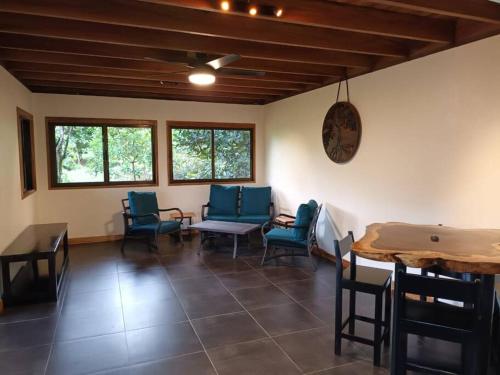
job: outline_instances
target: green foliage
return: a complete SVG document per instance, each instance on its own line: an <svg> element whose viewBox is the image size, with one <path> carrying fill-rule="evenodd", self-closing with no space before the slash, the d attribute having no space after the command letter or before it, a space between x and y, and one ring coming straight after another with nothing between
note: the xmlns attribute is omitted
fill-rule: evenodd
<svg viewBox="0 0 500 375"><path fill-rule="evenodd" d="M173 176L175 180L186 180L215 179L226 179L247 178L251 177L251 135L249 130L190 129L174 128L172 132L172 144ZM212 136L214 140L215 171L212 171Z"/></svg>
<svg viewBox="0 0 500 375"><path fill-rule="evenodd" d="M246 130L215 130L215 177L218 179L226 179L251 178L251 140L250 131Z"/></svg>
<svg viewBox="0 0 500 375"><path fill-rule="evenodd" d="M103 146L102 127L80 126L55 126L55 133L56 157L58 183L85 182L100 182L104 181L103 166Z"/></svg>
<svg viewBox="0 0 500 375"><path fill-rule="evenodd" d="M57 170L57 178L59 183L98 182L104 182L104 165L103 156L104 152L103 127L99 126L85 126L61 125L55 127L56 162ZM152 132L150 128L140 128L107 126L108 144L109 176L111 182L128 181L150 181L153 177L152 160L153 156L152 143Z"/></svg>
<svg viewBox="0 0 500 375"><path fill-rule="evenodd" d="M112 127L108 127L108 142L109 164L109 171L110 181L150 181L153 179L152 168L153 158L152 139L152 132L150 128Z"/></svg>
<svg viewBox="0 0 500 375"><path fill-rule="evenodd" d="M206 129L172 129L172 149L173 171L173 176L175 180L187 180L212 179L211 152L212 143L211 138L211 131Z"/></svg>

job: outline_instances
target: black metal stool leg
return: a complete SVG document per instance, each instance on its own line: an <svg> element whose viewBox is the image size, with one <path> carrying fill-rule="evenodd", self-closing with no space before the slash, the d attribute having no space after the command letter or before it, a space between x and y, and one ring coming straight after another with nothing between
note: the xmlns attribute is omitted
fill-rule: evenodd
<svg viewBox="0 0 500 375"><path fill-rule="evenodd" d="M374 366L380 367L381 349L382 325L382 301L383 293L381 292L376 294L375 311L374 335L374 343L373 360Z"/></svg>
<svg viewBox="0 0 500 375"><path fill-rule="evenodd" d="M356 304L356 291L352 289L350 290L349 309L349 317L348 330L349 334L354 335L355 329L355 324Z"/></svg>
<svg viewBox="0 0 500 375"><path fill-rule="evenodd" d="M392 295L391 284L390 282L385 292L385 317L384 326L386 327L387 331L384 342L385 347L389 347L390 345L391 329L391 321Z"/></svg>
<svg viewBox="0 0 500 375"><path fill-rule="evenodd" d="M335 355L341 355L342 323L342 287L337 287L336 290L335 313Z"/></svg>

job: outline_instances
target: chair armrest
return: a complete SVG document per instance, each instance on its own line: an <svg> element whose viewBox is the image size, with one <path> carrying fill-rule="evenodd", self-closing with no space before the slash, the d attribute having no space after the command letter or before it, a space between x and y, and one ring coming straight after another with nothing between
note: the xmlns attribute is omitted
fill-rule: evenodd
<svg viewBox="0 0 500 375"><path fill-rule="evenodd" d="M202 221L205 221L206 220L206 216L205 211L210 205L209 201L207 204L202 205L201 212L201 217Z"/></svg>
<svg viewBox="0 0 500 375"><path fill-rule="evenodd" d="M137 215L129 214L131 213L122 212L122 214L124 217L125 218L132 218L130 219L139 218L144 218L153 216L157 221L158 223L161 222L159 215L153 213L149 214Z"/></svg>
<svg viewBox="0 0 500 375"><path fill-rule="evenodd" d="M166 209L160 209L157 211L162 212L177 211L180 215L180 223L183 223L184 216L182 210L179 208L168 208Z"/></svg>
<svg viewBox="0 0 500 375"><path fill-rule="evenodd" d="M295 219L297 217L287 214L281 214L277 216L282 216Z"/></svg>
<svg viewBox="0 0 500 375"><path fill-rule="evenodd" d="M271 228L273 224L273 223L272 219L271 221L268 221L264 223L261 227L261 234L263 238L266 232L266 228Z"/></svg>

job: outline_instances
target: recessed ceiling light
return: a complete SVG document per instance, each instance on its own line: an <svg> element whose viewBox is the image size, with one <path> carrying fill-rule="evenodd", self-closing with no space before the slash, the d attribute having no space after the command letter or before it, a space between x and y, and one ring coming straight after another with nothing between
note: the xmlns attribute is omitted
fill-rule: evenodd
<svg viewBox="0 0 500 375"><path fill-rule="evenodd" d="M251 6L249 9L249 14L252 16L256 16L258 12L257 7L255 6Z"/></svg>
<svg viewBox="0 0 500 375"><path fill-rule="evenodd" d="M221 1L220 6L223 11L229 11L230 7L230 2L228 1Z"/></svg>

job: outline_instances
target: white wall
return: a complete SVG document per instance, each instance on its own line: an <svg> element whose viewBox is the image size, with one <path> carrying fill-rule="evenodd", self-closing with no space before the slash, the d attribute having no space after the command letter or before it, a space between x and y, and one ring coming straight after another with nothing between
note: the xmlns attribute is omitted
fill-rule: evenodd
<svg viewBox="0 0 500 375"><path fill-rule="evenodd" d="M18 140L16 106L32 114L32 100L31 93L3 68L0 65L0 190L0 253L26 226L34 222L35 216L35 201L37 193L31 195L22 200L21 191Z"/></svg>
<svg viewBox="0 0 500 375"><path fill-rule="evenodd" d="M183 186L168 186L167 175L167 139L166 120L249 123L256 123L256 184L265 183L264 163L263 124L263 107L257 106L234 105L155 100L43 94L34 94L34 103L35 111L38 181L37 206L37 222L69 222L69 233L71 238L111 235L123 233L121 215L121 199L126 197L128 190L157 191L160 208L179 207L185 211L194 211L199 221L201 205L207 202L209 193L209 185ZM48 190L45 117L80 117L158 120L158 140L159 186L143 188L105 188Z"/></svg>
<svg viewBox="0 0 500 375"><path fill-rule="evenodd" d="M265 121L266 161L267 181L278 194L281 210L294 212L298 204L312 197L326 205L326 215L320 218L320 246L331 252L335 235L345 235L348 229L354 230L357 239L362 235L367 224L374 222L399 221L469 227L500 227L500 35L360 77L349 82L351 101L359 110L363 126L361 145L355 159L344 165L338 165L329 160L323 149L321 132L324 116L336 99L337 84L274 103L266 106Z"/></svg>

